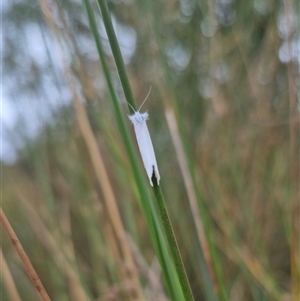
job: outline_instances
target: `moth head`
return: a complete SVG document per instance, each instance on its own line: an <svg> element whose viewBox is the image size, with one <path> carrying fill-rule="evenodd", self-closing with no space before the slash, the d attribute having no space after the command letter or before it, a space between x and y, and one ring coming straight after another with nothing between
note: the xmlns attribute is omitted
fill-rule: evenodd
<svg viewBox="0 0 300 301"><path fill-rule="evenodd" d="M136 112L134 116L135 117L135 121L140 124L142 124L147 120L149 115L148 114L147 112L142 113L138 112Z"/></svg>

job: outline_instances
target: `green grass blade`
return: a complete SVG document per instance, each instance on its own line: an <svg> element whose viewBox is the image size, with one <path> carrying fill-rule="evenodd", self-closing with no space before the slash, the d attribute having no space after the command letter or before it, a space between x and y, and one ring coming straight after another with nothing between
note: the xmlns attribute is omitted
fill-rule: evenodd
<svg viewBox="0 0 300 301"><path fill-rule="evenodd" d="M107 66L105 58L93 13L88 0L84 0L83 2L86 9L92 33L94 37L106 80L110 93L118 124L133 171L137 186L141 196L141 202L143 211L146 217L152 239L155 247L156 253L161 264L165 282L169 293L173 300L185 300L180 285L179 281L167 250L167 246L163 236L160 224L150 195L140 167L137 158L125 119L115 91L113 86L109 70ZM134 100L132 96L131 101L134 105Z"/></svg>

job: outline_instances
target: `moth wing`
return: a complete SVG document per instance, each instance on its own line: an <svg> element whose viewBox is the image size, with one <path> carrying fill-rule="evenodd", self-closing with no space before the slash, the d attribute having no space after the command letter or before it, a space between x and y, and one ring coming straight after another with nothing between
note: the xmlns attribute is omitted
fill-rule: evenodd
<svg viewBox="0 0 300 301"><path fill-rule="evenodd" d="M160 178L155 155L151 139L146 122L145 120L143 123L137 123L137 121L134 125L134 128L138 145L139 147L143 163L145 168L151 185L153 186L152 179L152 175L154 171L158 183L159 185Z"/></svg>

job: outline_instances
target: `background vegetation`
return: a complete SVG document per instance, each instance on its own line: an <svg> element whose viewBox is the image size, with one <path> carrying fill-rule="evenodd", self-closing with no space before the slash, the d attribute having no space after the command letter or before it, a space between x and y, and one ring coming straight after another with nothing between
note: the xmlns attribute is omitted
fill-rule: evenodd
<svg viewBox="0 0 300 301"><path fill-rule="evenodd" d="M112 0L108 4L133 93L138 107L152 86L152 93L141 111L148 110L150 117L148 124L160 169L162 189L195 300L300 300L299 227L299 12L295 1L174 0L150 1ZM52 300L182 300L172 273L172 266L159 240L160 222L154 223L157 209L149 209L148 194L156 203L144 171L141 185L136 182L132 165L107 84L86 10L88 2L92 7L114 90L122 107L124 117L129 114L105 28L96 2L71 0L57 1L18 1L3 1L2 61L3 65L1 200L2 207ZM1 237L2 256L1 300L37 300L37 294L7 236L3 233ZM139 187L148 187L142 194ZM128 120L127 126L134 135Z"/></svg>

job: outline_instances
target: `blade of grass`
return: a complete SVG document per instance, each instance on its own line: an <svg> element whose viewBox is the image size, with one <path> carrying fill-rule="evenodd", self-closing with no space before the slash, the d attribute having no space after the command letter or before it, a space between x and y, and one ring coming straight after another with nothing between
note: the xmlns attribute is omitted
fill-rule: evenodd
<svg viewBox="0 0 300 301"><path fill-rule="evenodd" d="M193 297L189 283L182 260L180 253L169 217L166 209L162 191L160 185L153 185L153 190L156 197L157 202L163 226L175 265L175 266L184 295L186 300L193 300ZM135 104L130 84L127 75L125 67L121 53L111 20L106 1L97 1L100 10L102 14L103 22L105 27L112 51L115 61L119 76L129 108L130 108L130 105ZM130 110L133 114L133 109L137 106L133 106L134 107Z"/></svg>
<svg viewBox="0 0 300 301"><path fill-rule="evenodd" d="M167 288L173 300L182 300L183 296L182 290L180 288L182 279L179 280L175 275L173 271L174 267L171 263L168 254L166 246L151 199L138 162L136 154L133 147L133 143L128 130L120 105L113 87L108 68L106 64L105 57L102 48L93 14L89 2L84 0L84 4L86 8L92 32L94 36L97 47L105 76L114 106L116 117L133 170L136 182L140 192L142 203L142 208L145 214L149 228L159 260L162 266L162 269L167 286ZM124 84L123 88L129 104L129 110L133 113L133 109L130 109L130 105L134 108L136 108L122 58L116 38L115 39L116 43L113 45L119 49L115 51L113 49L113 54L118 56L118 62L124 67L117 66L122 69L121 74L127 79L120 82ZM106 20L109 27L108 35L115 35L110 18L106 3L101 1L98 2L104 20ZM101 5L104 10L105 19L101 7Z"/></svg>
<svg viewBox="0 0 300 301"><path fill-rule="evenodd" d="M128 108L131 114L133 114L137 107L134 98L133 94L129 80L127 76L126 70L121 53L118 42L109 13L107 5L106 0L97 1L98 6L101 13L103 21L108 38L113 55L121 84L123 89L126 100L128 104Z"/></svg>
<svg viewBox="0 0 300 301"><path fill-rule="evenodd" d="M22 246L22 245L13 229L10 224L5 214L2 209L1 207L0 210L0 221L4 229L11 241L23 264L26 270L29 277L33 283L41 299L41 300L46 301L52 301L51 300L42 283L39 277L31 263Z"/></svg>
<svg viewBox="0 0 300 301"><path fill-rule="evenodd" d="M172 225L167 210L162 192L161 188L157 183L154 175L152 179L154 186L153 184L153 189L155 194L158 206L161 219L162 220L165 232L175 265L178 276L180 280L184 295L187 300L194 300L193 296L186 272L183 263Z"/></svg>

